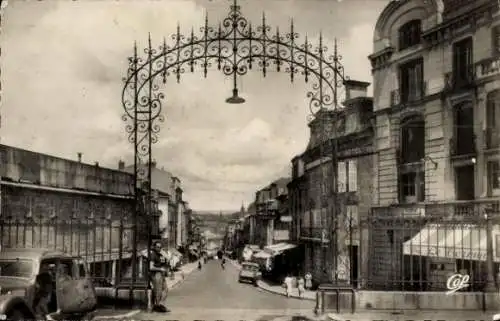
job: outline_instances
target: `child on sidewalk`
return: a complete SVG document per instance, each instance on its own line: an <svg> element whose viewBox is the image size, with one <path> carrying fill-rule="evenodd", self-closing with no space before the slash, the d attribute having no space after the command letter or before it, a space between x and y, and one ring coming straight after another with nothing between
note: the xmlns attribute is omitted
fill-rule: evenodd
<svg viewBox="0 0 500 321"><path fill-rule="evenodd" d="M298 289L299 297L302 298L303 296L303 294L305 290L305 282L304 278L300 277L299 276L298 283Z"/></svg>
<svg viewBox="0 0 500 321"><path fill-rule="evenodd" d="M286 292L286 296L289 297L290 297L292 289L292 277L289 275L287 275L284 280L284 284Z"/></svg>

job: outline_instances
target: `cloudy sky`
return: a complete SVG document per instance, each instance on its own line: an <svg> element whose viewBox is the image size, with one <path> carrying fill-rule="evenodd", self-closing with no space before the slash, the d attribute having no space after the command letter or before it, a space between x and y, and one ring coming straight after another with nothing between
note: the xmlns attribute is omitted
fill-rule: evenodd
<svg viewBox="0 0 500 321"><path fill-rule="evenodd" d="M164 36L170 37L178 23L186 36L193 26L197 33L207 12L211 25L217 26L227 13L230 2L226 0L134 0L26 1L10 1L4 15L1 39L2 116L1 139L2 143L75 160L77 152L82 152L84 161L114 168L121 158L130 164L133 160L132 147L127 141L122 116L121 94L127 66L127 57L131 55L134 41L143 49L150 32L154 45L160 45ZM301 79L292 84L285 73L270 72L264 80L260 72L251 72L239 80L241 94L247 102L241 105L228 105L223 101L230 95L232 84L218 70L212 69L205 80L200 70L183 76L180 85L172 78L164 89L165 97L163 111L166 118L153 151L157 163L181 178L187 200L193 209L218 210L238 209L243 201L246 205L253 200L255 190L290 172L290 158L304 150L308 140L307 116L309 112L306 93L310 86ZM367 57L371 52L373 29L377 16L389 0L240 0L243 14L257 24L265 11L269 25L285 30L293 16L296 32L315 40L322 30L327 47L332 50L333 39L337 37L347 74L353 79L371 82L370 66Z"/></svg>

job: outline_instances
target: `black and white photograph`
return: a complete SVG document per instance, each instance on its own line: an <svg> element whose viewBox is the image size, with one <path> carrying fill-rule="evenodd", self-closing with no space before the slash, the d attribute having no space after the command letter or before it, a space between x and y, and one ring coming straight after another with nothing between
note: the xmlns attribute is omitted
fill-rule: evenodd
<svg viewBox="0 0 500 321"><path fill-rule="evenodd" d="M500 321L500 0L0 0L0 320L116 320L373 321L377 320Z"/></svg>

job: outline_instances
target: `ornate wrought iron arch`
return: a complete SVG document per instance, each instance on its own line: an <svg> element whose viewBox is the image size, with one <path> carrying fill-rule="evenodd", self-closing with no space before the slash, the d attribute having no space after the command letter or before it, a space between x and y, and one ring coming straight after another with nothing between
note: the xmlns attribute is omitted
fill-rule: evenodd
<svg viewBox="0 0 500 321"><path fill-rule="evenodd" d="M125 113L122 118L129 123L126 127L129 141L134 144L135 165L134 170L136 187L139 181L151 182L152 144L157 143L160 124L164 119L162 112L162 101L166 98L161 89L161 81L164 85L168 77L174 75L179 83L182 74L195 71L196 67L200 68L205 78L210 68L215 67L226 75L233 77L233 96L227 99L227 103L241 103L245 100L238 96L237 78L244 75L250 70L259 69L264 77L273 66L277 72L284 71L290 75L290 81L293 82L298 74L302 75L307 84L313 77L311 86L307 93L309 100L310 117L314 118L320 110L337 108L338 104L337 90L347 78L344 74L344 68L340 62L342 58L337 51L337 44L335 40L333 54L329 52L323 41L323 37L320 32L318 44L314 47L307 37L299 44L299 34L295 31L293 19L290 24L290 30L283 34L277 29L272 32L264 14L260 24L255 27L243 16L237 0L233 0L228 16L215 28L208 25L208 16L205 17L204 26L200 28L201 35L196 36L193 29L188 37L181 35L179 25L176 33L171 36L173 44L168 44L166 40L157 48L153 48L150 36L144 57L139 56L135 44L133 57L129 57L129 66L122 94L122 103ZM151 214L151 185L146 184L146 211ZM136 204L140 203L139 192L136 191Z"/></svg>
<svg viewBox="0 0 500 321"><path fill-rule="evenodd" d="M282 34L278 28L273 33L263 14L262 23L255 27L243 16L239 5L234 0L228 15L217 28L209 27L207 15L204 26L200 28L201 36L196 36L193 29L188 37L181 34L179 25L176 33L172 35L173 45L169 45L165 39L158 49L152 47L150 37L148 41L148 47L144 49L145 57L138 57L136 45L134 48L134 56L129 58L129 67L122 94L122 102L125 113L123 117L124 121L137 120L139 136L135 139L135 126L129 125L126 129L129 134L129 141L139 143L138 153L141 159L149 155L147 146L149 135L154 144L157 140L157 135L160 129L159 124L165 120L162 114L162 101L166 97L161 91L159 81L166 82L168 76L175 75L177 82L180 82L181 76L188 70L193 73L198 65L206 78L210 68L215 66L227 76L232 76L234 80L233 98L238 96L237 77L242 76L257 66L265 77L273 64L277 72L284 71L290 75L290 79L292 83L299 72L307 84L311 77L315 78L306 96L310 99L309 106L312 118L320 108L332 109L338 104L336 92L346 78L343 67L340 63L342 57L338 55L336 41L334 51L330 55L320 32L318 45L314 48L307 36L302 44L298 43L299 34L295 31L292 19L289 32ZM243 101L236 101L229 98L228 102L238 103ZM147 131L151 120L151 132Z"/></svg>

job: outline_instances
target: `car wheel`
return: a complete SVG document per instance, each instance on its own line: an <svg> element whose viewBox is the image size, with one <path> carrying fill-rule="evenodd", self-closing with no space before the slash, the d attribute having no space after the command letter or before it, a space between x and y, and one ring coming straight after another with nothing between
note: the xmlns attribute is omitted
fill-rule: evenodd
<svg viewBox="0 0 500 321"><path fill-rule="evenodd" d="M6 320L11 321L25 320L27 319L23 311L19 309L9 311L6 315Z"/></svg>

